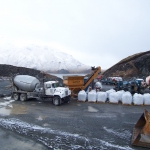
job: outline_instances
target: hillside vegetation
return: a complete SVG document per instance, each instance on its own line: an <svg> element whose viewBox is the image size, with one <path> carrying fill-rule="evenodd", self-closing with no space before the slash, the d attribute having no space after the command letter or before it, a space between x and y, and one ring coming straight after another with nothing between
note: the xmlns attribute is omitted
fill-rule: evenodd
<svg viewBox="0 0 150 150"><path fill-rule="evenodd" d="M128 77L144 77L150 75L150 51L145 51L147 52L143 52L132 55L127 57L123 59L113 66L104 72L103 75L107 77L110 76L120 76L125 78Z"/></svg>

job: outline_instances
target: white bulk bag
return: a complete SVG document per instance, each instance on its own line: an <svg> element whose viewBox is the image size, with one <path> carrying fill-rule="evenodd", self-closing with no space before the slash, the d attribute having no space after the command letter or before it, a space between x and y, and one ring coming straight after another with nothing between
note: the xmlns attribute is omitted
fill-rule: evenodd
<svg viewBox="0 0 150 150"><path fill-rule="evenodd" d="M119 100L120 101L122 102L122 96L125 91L123 90L119 91L117 91Z"/></svg>
<svg viewBox="0 0 150 150"><path fill-rule="evenodd" d="M117 92L113 92L109 94L109 102L112 103L118 103L119 99L119 94Z"/></svg>
<svg viewBox="0 0 150 150"><path fill-rule="evenodd" d="M144 101L143 95L135 93L133 96L133 103L136 105L143 105Z"/></svg>
<svg viewBox="0 0 150 150"><path fill-rule="evenodd" d="M86 101L86 95L87 95L85 91L83 90L81 90L78 94L78 100L81 101Z"/></svg>
<svg viewBox="0 0 150 150"><path fill-rule="evenodd" d="M109 98L110 93L117 92L113 89L109 89L111 90L106 91L107 95L108 100Z"/></svg>
<svg viewBox="0 0 150 150"><path fill-rule="evenodd" d="M122 104L124 104L131 105L132 103L132 97L131 93L127 91L128 92L124 92L122 95Z"/></svg>
<svg viewBox="0 0 150 150"><path fill-rule="evenodd" d="M91 90L88 94L88 102L96 102L96 91L95 90Z"/></svg>
<svg viewBox="0 0 150 150"><path fill-rule="evenodd" d="M150 86L150 76L149 76L147 77L146 78L146 84Z"/></svg>
<svg viewBox="0 0 150 150"><path fill-rule="evenodd" d="M100 91L102 92L97 92L97 102L106 102L107 98L107 94L108 93L104 92Z"/></svg>
<svg viewBox="0 0 150 150"><path fill-rule="evenodd" d="M101 82L96 82L94 87L97 88L98 88L102 89L102 85Z"/></svg>
<svg viewBox="0 0 150 150"><path fill-rule="evenodd" d="M144 100L144 105L150 105L150 94L149 93L145 93L143 96Z"/></svg>

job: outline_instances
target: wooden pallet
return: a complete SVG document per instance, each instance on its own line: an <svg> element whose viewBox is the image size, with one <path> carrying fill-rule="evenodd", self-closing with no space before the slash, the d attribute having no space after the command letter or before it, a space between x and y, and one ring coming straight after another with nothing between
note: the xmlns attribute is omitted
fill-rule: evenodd
<svg viewBox="0 0 150 150"><path fill-rule="evenodd" d="M97 101L97 103L104 104L107 102L105 101L106 102L99 101Z"/></svg>
<svg viewBox="0 0 150 150"><path fill-rule="evenodd" d="M118 104L118 102L114 103L116 102L109 102L109 104Z"/></svg>
<svg viewBox="0 0 150 150"><path fill-rule="evenodd" d="M88 100L82 101L84 100L76 100L79 102L86 102Z"/></svg>
<svg viewBox="0 0 150 150"><path fill-rule="evenodd" d="M122 103L123 106L132 106L132 104L124 104Z"/></svg>
<svg viewBox="0 0 150 150"><path fill-rule="evenodd" d="M134 106L143 106L143 104L135 104L133 103Z"/></svg>
<svg viewBox="0 0 150 150"><path fill-rule="evenodd" d="M96 103L96 101L87 101L90 103Z"/></svg>
<svg viewBox="0 0 150 150"><path fill-rule="evenodd" d="M150 104L143 104L143 106L150 106Z"/></svg>

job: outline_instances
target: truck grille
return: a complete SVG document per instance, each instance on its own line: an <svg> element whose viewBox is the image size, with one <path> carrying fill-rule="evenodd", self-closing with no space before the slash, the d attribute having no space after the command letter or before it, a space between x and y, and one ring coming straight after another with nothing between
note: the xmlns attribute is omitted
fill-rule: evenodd
<svg viewBox="0 0 150 150"><path fill-rule="evenodd" d="M68 96L68 91L65 91L65 95Z"/></svg>

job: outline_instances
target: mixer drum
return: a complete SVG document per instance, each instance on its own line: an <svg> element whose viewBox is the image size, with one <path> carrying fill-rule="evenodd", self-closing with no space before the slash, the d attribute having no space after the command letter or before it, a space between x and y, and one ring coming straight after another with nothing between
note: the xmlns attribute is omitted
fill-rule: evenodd
<svg viewBox="0 0 150 150"><path fill-rule="evenodd" d="M27 75L19 75L15 76L14 80L14 84L21 90L31 92L35 90L36 86L40 84L39 80L37 78Z"/></svg>

